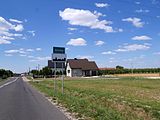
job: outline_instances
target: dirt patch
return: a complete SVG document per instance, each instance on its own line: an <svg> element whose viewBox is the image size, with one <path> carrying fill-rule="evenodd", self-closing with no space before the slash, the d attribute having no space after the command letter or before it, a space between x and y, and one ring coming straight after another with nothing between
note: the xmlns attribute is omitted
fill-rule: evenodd
<svg viewBox="0 0 160 120"><path fill-rule="evenodd" d="M158 73L147 73L145 74L118 74L115 76L122 77L160 77L160 74Z"/></svg>

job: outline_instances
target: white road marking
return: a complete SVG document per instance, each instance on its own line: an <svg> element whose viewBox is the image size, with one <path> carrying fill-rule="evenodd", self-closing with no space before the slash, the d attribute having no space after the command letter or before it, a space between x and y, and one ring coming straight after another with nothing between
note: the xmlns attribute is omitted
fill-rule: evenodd
<svg viewBox="0 0 160 120"><path fill-rule="evenodd" d="M4 87L17 81L18 79L17 77L15 80L11 81L0 86L0 89Z"/></svg>

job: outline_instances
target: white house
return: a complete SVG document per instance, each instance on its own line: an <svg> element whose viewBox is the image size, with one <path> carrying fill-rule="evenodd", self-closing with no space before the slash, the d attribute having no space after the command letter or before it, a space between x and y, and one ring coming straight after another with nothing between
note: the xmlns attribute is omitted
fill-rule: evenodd
<svg viewBox="0 0 160 120"><path fill-rule="evenodd" d="M69 59L67 60L66 71L66 75L70 77L74 77L89 76L94 76L98 75L98 68L95 62L93 61L88 61L88 59L78 59L74 58L76 59Z"/></svg>

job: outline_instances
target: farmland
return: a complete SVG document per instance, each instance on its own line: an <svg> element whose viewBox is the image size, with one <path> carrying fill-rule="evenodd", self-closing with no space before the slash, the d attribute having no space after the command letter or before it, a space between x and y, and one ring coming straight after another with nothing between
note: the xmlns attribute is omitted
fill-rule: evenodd
<svg viewBox="0 0 160 120"><path fill-rule="evenodd" d="M69 111L73 113L77 113L76 116L88 120L93 120L91 119L100 120L149 120L153 119L158 120L160 119L160 79L149 79L137 77L120 77L120 79L111 79L113 78L108 79L104 78L82 79L79 78L77 79L65 80L64 96L61 93L61 82L59 79L57 82L57 93L53 99L57 99L59 103L66 107ZM48 79L35 82L31 81L30 83L38 89L49 97L53 97L53 80Z"/></svg>

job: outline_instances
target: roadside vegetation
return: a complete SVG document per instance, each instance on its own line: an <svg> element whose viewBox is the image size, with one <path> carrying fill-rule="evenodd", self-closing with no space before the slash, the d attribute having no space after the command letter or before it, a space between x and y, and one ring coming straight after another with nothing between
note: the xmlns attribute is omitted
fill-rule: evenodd
<svg viewBox="0 0 160 120"><path fill-rule="evenodd" d="M57 91L54 98L53 96L54 92L53 91L53 79L47 79L40 81L31 81L30 83L42 92L46 94L47 96L57 100L59 104L61 104L66 107L69 111L73 113L77 113L76 116L88 120L142 120L160 120L160 79L149 79L139 78L123 77L119 79L94 78L92 79L79 79L65 80L64 94L62 96L61 89L61 82L59 79L57 82Z"/></svg>
<svg viewBox="0 0 160 120"><path fill-rule="evenodd" d="M140 68L142 69L139 68L135 69L131 69L125 68L122 66L116 66L115 70L113 67L112 69L100 70L99 73L101 75L116 74L129 74L134 73L135 75L135 73L139 74L146 73L146 74L151 73L159 73L160 76L160 68Z"/></svg>
<svg viewBox="0 0 160 120"><path fill-rule="evenodd" d="M9 70L0 69L0 81L1 81L9 77L12 77L13 76L13 72Z"/></svg>

